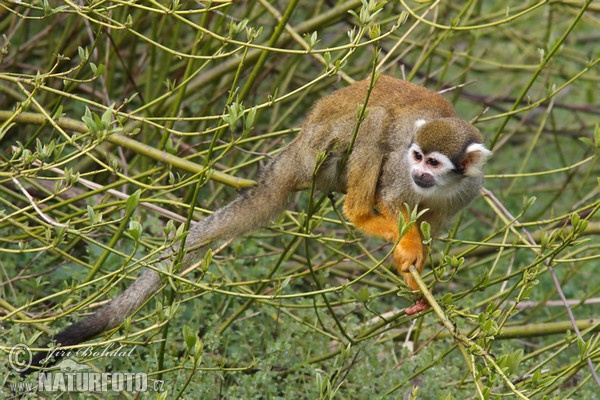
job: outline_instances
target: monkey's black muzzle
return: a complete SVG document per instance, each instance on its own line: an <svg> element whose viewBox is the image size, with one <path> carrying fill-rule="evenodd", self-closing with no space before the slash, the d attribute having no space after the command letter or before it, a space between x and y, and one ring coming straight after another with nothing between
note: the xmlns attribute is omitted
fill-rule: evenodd
<svg viewBox="0 0 600 400"><path fill-rule="evenodd" d="M412 177L416 185L422 188L430 188L434 186L435 184L435 178L430 174L422 173L424 174L412 174Z"/></svg>

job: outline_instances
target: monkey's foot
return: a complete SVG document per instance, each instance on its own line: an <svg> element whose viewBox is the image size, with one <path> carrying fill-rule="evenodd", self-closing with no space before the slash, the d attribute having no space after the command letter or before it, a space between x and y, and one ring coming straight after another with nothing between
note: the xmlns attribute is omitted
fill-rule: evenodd
<svg viewBox="0 0 600 400"><path fill-rule="evenodd" d="M413 315L421 312L426 310L431 307L425 298L421 298L412 306L405 309L405 313L408 315Z"/></svg>

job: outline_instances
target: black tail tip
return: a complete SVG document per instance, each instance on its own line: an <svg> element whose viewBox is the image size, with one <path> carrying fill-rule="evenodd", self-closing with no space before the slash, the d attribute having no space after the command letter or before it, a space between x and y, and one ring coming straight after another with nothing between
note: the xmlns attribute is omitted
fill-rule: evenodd
<svg viewBox="0 0 600 400"><path fill-rule="evenodd" d="M34 372L38 372L46 368L48 368L54 365L64 357L60 353L56 354L52 353L49 348L46 349L49 351L40 351L34 354L24 368L14 368L18 372L21 377L26 377Z"/></svg>

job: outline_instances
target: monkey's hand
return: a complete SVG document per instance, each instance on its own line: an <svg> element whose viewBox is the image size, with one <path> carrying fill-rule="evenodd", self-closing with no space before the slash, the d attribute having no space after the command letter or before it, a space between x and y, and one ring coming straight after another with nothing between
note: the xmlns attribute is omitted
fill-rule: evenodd
<svg viewBox="0 0 600 400"><path fill-rule="evenodd" d="M423 244L421 235L417 227L414 225L409 228L408 232L404 235L394 250L393 256L394 262L398 272L403 276L404 280L408 287L415 291L419 292L419 287L409 271L410 266L414 265L418 272L422 272L426 259L426 248ZM422 298L417 301L414 306L405 309L406 315L412 315L423 311L429 308L428 302Z"/></svg>
<svg viewBox="0 0 600 400"><path fill-rule="evenodd" d="M412 264L420 273L423 269L426 258L426 253L425 248L422 242L421 236L416 228L411 228L402 238L395 248L393 254L393 259L398 273L410 275L409 268ZM413 281L410 282L412 283L406 282L409 287L414 290L419 290L418 285Z"/></svg>

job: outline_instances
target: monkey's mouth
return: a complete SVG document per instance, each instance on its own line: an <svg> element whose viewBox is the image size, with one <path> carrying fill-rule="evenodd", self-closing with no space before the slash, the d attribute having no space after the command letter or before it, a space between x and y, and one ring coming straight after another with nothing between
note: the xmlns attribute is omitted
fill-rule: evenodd
<svg viewBox="0 0 600 400"><path fill-rule="evenodd" d="M419 176L413 176L413 179L415 183L418 187L426 189L429 188L433 187L435 185L435 181L433 177L430 175L423 175Z"/></svg>

